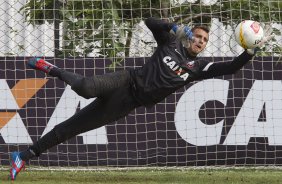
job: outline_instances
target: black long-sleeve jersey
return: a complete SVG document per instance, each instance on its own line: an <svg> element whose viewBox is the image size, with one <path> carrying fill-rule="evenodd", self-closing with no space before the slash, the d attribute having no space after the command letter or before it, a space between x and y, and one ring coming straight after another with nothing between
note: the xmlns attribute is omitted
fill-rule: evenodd
<svg viewBox="0 0 282 184"><path fill-rule="evenodd" d="M145 23L152 33L158 45L155 52L148 60L144 66L130 71L132 82L133 94L138 101L145 106L149 106L159 102L178 89L191 82L197 80L206 79L228 74L232 74L244 66L253 56L249 54L246 51L234 59L233 61L221 62L216 63L189 56L187 49L182 44L181 40L176 39L176 36L170 33L173 23L167 23L154 18L147 18Z"/></svg>

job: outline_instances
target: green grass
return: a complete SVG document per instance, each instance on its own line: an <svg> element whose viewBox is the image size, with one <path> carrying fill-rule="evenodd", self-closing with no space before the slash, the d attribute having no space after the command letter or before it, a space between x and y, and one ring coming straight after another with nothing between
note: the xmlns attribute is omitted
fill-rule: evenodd
<svg viewBox="0 0 282 184"><path fill-rule="evenodd" d="M92 183L105 184L135 183L154 184L160 183L161 184L175 184L179 183L188 184L239 184L274 184L282 183L282 170L276 169L236 169L232 168L230 169L185 169L181 170L179 169L162 169L118 170L72 171L40 171L28 170L19 174L17 179L14 184L54 184L88 184ZM9 184L12 182L7 180L7 171L4 170L0 170L0 184Z"/></svg>

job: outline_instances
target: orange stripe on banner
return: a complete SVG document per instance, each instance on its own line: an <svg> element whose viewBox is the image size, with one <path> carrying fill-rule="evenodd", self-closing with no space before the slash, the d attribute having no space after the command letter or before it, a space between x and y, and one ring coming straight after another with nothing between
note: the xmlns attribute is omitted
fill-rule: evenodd
<svg viewBox="0 0 282 184"><path fill-rule="evenodd" d="M15 98L19 107L21 108L22 107L29 101L31 97L33 97L40 88L44 85L45 85L48 80L46 79L22 79L24 80L20 80L11 90L11 91Z"/></svg>
<svg viewBox="0 0 282 184"><path fill-rule="evenodd" d="M0 112L0 129L6 125L16 114L16 112Z"/></svg>

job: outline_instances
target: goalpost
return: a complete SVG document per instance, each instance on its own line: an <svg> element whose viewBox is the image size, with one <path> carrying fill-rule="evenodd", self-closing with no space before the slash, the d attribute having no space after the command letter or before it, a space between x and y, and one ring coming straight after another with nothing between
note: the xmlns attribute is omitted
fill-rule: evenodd
<svg viewBox="0 0 282 184"><path fill-rule="evenodd" d="M152 16L191 26L198 24L210 25L210 40L205 50L199 57L216 62L231 60L244 50L236 42L233 34L235 26L244 19L252 19L264 24L272 23L276 36L272 42L264 47L252 61L236 74L192 83L179 90L152 108L138 108L126 117L98 129L81 134L49 150L39 158L31 160L30 164L38 166L116 166L120 167L159 166L266 166L273 165L278 166L282 164L282 93L281 36L282 24L281 20L282 4L281 0L247 0L243 1L209 0L196 1L192 0L122 0L118 1L106 0L12 0L0 2L0 24L2 28L0 34L0 165L9 165L9 154L14 151L23 150L49 131L57 124L67 119L95 99L86 100L80 97L61 81L44 75L25 66L24 61L28 58L36 56L42 57L62 68L88 76L98 75L131 67L141 67L152 54L156 46L153 36L142 20Z"/></svg>

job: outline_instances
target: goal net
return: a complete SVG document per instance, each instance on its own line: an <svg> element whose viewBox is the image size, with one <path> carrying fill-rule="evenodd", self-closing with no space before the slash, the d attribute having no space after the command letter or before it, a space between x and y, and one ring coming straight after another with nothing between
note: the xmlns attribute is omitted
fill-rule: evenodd
<svg viewBox="0 0 282 184"><path fill-rule="evenodd" d="M191 26L202 24L210 26L210 38L206 49L199 55L202 59L217 62L225 62L239 55L244 50L235 42L234 29L238 23L247 19L255 20L264 25L271 23L276 37L262 49L254 59L234 75L229 75L192 83L177 91L158 104L150 108L137 108L124 118L95 130L86 132L50 149L37 158L31 160L29 164L41 166L181 166L278 165L282 164L282 72L281 58L282 2L278 0L247 0L243 1L207 0L198 1L190 0L118 0L11 0L0 2L0 114L0 165L9 165L10 152L24 150L58 124L66 120L95 99L84 99L76 94L70 87L58 79L47 76L26 66L24 61L31 57L42 57L61 68L87 76L93 76L134 67L141 67L153 53L157 45L150 30L144 25L144 20L149 17L157 17L169 22Z"/></svg>

